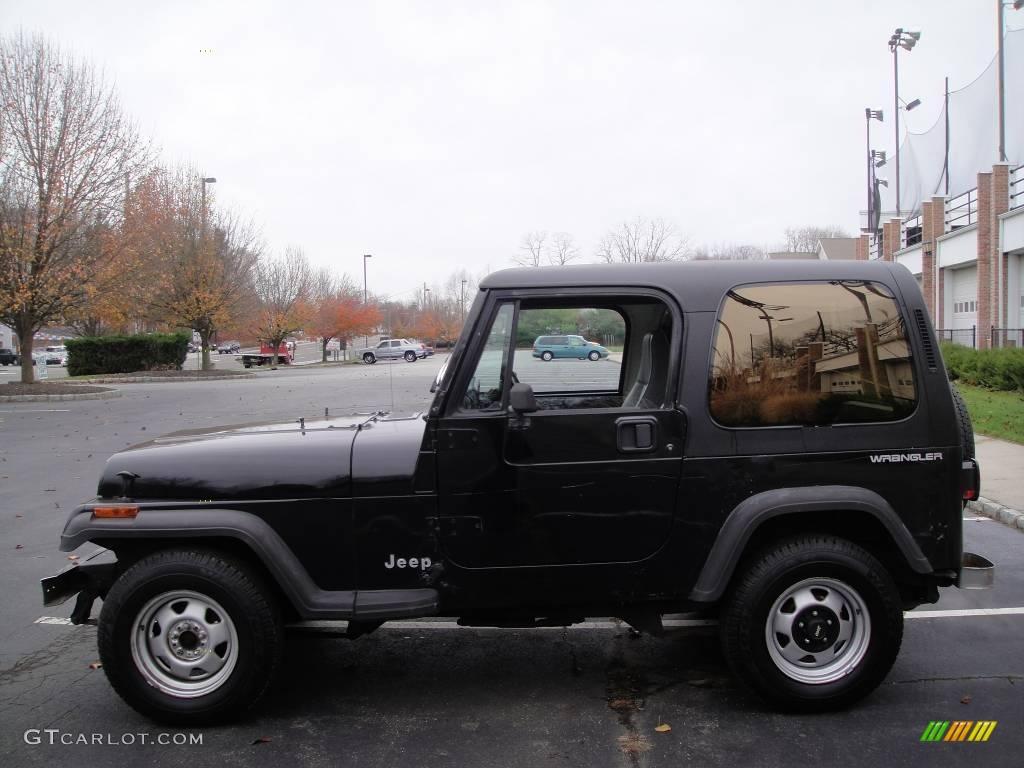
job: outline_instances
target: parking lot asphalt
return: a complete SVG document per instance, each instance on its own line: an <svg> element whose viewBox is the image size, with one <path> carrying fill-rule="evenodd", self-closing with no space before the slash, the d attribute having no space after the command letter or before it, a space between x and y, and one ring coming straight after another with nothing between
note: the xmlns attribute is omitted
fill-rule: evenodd
<svg viewBox="0 0 1024 768"><path fill-rule="evenodd" d="M355 642L336 638L326 629L289 631L284 672L275 690L249 718L237 724L184 732L203 744L167 745L179 732L150 723L123 704L96 668L95 627L35 622L69 615L71 604L43 609L38 581L68 564L56 547L67 510L93 495L98 474L109 453L165 432L226 424L391 408L407 412L428 407L428 387L444 356L422 361L261 371L253 380L123 385L119 400L0 405L0 578L0 764L15 766L67 761L87 765L325 765L391 766L923 765L1020 765L1024 747L1024 653L1024 534L968 514L964 524L965 548L985 555L997 564L996 588L978 593L944 589L939 603L909 614L901 655L885 683L866 700L846 712L795 716L771 712L728 675L712 627L686 627L670 637L639 636L617 622L601 619L566 629L498 630L459 628L447 617L389 625ZM994 720L999 723L986 743L921 743L922 732L932 720Z"/></svg>

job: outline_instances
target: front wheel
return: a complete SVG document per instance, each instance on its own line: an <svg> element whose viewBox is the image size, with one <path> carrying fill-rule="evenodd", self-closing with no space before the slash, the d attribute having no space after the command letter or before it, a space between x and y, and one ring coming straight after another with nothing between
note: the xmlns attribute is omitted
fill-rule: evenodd
<svg viewBox="0 0 1024 768"><path fill-rule="evenodd" d="M736 677L770 702L787 709L808 710L839 709L863 697L879 685L893 665L902 641L903 615L898 590L884 566L864 549L846 540L822 535L801 537L780 542L762 552L739 577L722 610L721 631L724 654Z"/></svg>
<svg viewBox="0 0 1024 768"><path fill-rule="evenodd" d="M265 693L281 661L283 633L279 610L263 581L246 565L215 551L189 550L166 550L147 556L128 569L112 586L103 604L99 620L98 645L103 668L113 688L132 708L161 723L195 725L219 722L244 713Z"/></svg>
<svg viewBox="0 0 1024 768"><path fill-rule="evenodd" d="M591 351L588 355L588 358L592 361L597 361L601 358L599 352L595 351Z"/></svg>
<svg viewBox="0 0 1024 768"><path fill-rule="evenodd" d="M415 352L411 351L404 352L404 359L408 362L414 362L417 360L417 356Z"/></svg>
<svg viewBox="0 0 1024 768"><path fill-rule="evenodd" d="M366 364L374 364L376 361L375 355L372 353L365 353L362 358L363 362Z"/></svg>

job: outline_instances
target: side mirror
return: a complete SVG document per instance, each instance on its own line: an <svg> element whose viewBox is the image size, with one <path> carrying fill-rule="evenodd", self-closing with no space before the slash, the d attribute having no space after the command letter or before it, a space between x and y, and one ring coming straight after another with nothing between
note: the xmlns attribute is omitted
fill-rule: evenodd
<svg viewBox="0 0 1024 768"><path fill-rule="evenodd" d="M510 408L519 413L530 413L538 410L538 408L532 388L529 384L521 383L516 383L511 387L510 394Z"/></svg>

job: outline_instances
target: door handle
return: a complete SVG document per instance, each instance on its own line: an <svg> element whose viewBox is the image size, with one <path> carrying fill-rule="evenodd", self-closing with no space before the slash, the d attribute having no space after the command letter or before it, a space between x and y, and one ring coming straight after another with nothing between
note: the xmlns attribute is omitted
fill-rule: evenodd
<svg viewBox="0 0 1024 768"><path fill-rule="evenodd" d="M647 452L655 450L657 446L657 419L650 416L643 417L624 417L616 420L617 442L617 447L620 452L630 453L641 452Z"/></svg>

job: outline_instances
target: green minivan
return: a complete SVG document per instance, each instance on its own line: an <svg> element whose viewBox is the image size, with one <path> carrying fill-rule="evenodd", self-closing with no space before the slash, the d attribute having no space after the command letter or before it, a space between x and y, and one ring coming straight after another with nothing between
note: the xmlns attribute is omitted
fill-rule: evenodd
<svg viewBox="0 0 1024 768"><path fill-rule="evenodd" d="M532 356L547 361L558 358L588 359L592 361L597 361L608 357L610 353L608 349L599 344L585 340L581 335L551 335L549 336L539 336L533 343Z"/></svg>

